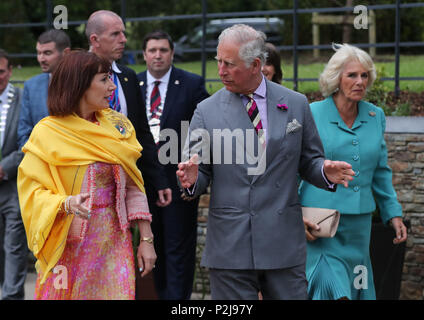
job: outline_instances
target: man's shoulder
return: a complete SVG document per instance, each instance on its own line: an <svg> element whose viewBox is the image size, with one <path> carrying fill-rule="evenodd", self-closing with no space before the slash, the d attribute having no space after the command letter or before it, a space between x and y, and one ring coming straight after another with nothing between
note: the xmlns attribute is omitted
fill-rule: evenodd
<svg viewBox="0 0 424 320"><path fill-rule="evenodd" d="M209 108L210 105L217 106L219 106L222 101L228 101L231 95L233 94L224 87L219 90L207 98L202 101L198 104L198 108Z"/></svg>
<svg viewBox="0 0 424 320"><path fill-rule="evenodd" d="M48 80L49 75L46 73L42 73L37 75L36 75L25 81L24 86L27 87L32 87L40 85L46 83Z"/></svg>
<svg viewBox="0 0 424 320"><path fill-rule="evenodd" d="M124 65L120 64L117 63L116 65L121 72L125 75L128 76L132 76L136 77L136 72L132 69Z"/></svg>
<svg viewBox="0 0 424 320"><path fill-rule="evenodd" d="M15 93L15 95L19 95L22 93L23 89L20 87L16 86L11 83L10 84L13 89Z"/></svg>
<svg viewBox="0 0 424 320"><path fill-rule="evenodd" d="M147 78L147 70L143 71L139 73L136 75L138 80L144 80L142 79L146 80Z"/></svg>
<svg viewBox="0 0 424 320"><path fill-rule="evenodd" d="M301 93L288 88L282 85L275 83L271 81L267 80L267 90L271 90L269 92L276 93L281 96L289 96L296 99L307 100L306 96L305 95Z"/></svg>
<svg viewBox="0 0 424 320"><path fill-rule="evenodd" d="M188 80L195 81L200 81L204 78L203 77L197 74L181 69L173 66L173 71L175 75L175 76L184 78Z"/></svg>

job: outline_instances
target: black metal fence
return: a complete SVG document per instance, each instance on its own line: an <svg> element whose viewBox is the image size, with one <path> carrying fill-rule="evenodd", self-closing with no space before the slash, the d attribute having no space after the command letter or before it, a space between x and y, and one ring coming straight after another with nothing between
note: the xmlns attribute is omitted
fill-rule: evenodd
<svg viewBox="0 0 424 320"><path fill-rule="evenodd" d="M216 48L206 48L206 25L209 19L236 17L277 16L282 16L287 15L292 17L293 23L293 44L277 46L280 51L291 51L293 55L293 78L285 78L286 81L292 81L294 90L298 90L298 83L304 81L316 81L319 79L313 78L300 78L298 75L298 67L299 51L318 49L331 49L331 44L325 45L299 45L299 41L298 33L299 29L298 22L298 16L302 14L321 13L352 13L355 7L321 8L311 8L305 9L299 8L299 0L293 0L293 9L275 10L234 12L224 13L207 13L207 0L202 0L202 13L197 14L165 16L143 17L127 17L127 7L126 0L120 0L121 8L120 14L124 21L129 22L143 22L163 20L176 20L201 19L202 23L203 37L199 48L193 48L186 50L189 52L196 52L201 53L202 65L202 76L206 78L206 54L209 52L214 52ZM424 47L424 42L400 42L401 14L401 9L410 9L424 7L424 2L412 3L404 3L400 0L396 0L394 4L374 5L367 6L367 10L396 10L394 25L395 41L386 43L352 43L360 48L394 48L395 54L395 72L394 77L390 77L382 78L383 81L395 81L394 87L396 96L400 93L400 88L399 84L401 80L416 80L423 81L424 77L400 77L400 48L405 47ZM26 27L43 26L47 29L52 28L54 16L53 9L52 0L46 0L46 21L37 23L0 24L0 29ZM35 57L35 53L11 53L11 57ZM68 26L85 24L87 21L68 21ZM136 54L142 53L142 50L128 50L127 53ZM219 79L205 79L210 82L219 81Z"/></svg>

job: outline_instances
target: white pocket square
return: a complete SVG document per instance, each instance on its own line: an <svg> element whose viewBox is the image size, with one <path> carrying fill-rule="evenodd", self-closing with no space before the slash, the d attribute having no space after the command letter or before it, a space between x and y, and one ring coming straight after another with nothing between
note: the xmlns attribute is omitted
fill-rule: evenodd
<svg viewBox="0 0 424 320"><path fill-rule="evenodd" d="M292 120L292 121L287 124L286 130L286 134L292 133L302 128L302 125L295 119Z"/></svg>

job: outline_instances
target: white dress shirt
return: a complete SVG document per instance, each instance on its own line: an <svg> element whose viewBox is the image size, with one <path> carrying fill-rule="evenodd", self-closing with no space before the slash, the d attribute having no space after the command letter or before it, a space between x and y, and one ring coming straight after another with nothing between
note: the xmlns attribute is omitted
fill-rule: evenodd
<svg viewBox="0 0 424 320"><path fill-rule="evenodd" d="M3 145L4 141L6 120L8 111L7 109L3 107L8 101L8 95L7 97L10 87L10 83L8 83L8 84L4 90L0 95L0 130L4 131L0 131L0 149Z"/></svg>
<svg viewBox="0 0 424 320"><path fill-rule="evenodd" d="M128 115L128 111L124 93L122 87L120 83L119 78L117 78L118 88L118 96L120 104L121 110L120 112L126 116ZM112 63L112 68L113 72L118 73L116 74L122 73L120 69L117 66L116 62L114 60Z"/></svg>

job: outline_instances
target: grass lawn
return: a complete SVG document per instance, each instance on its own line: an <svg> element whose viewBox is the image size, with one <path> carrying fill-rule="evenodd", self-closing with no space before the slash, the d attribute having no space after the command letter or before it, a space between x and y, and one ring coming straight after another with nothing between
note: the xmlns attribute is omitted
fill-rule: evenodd
<svg viewBox="0 0 424 320"><path fill-rule="evenodd" d="M400 77L424 77L424 55L419 56L401 56L400 63ZM301 58L299 64L298 77L303 78L318 78L326 63L321 62L315 63L304 63ZM37 66L32 67L14 68L11 80L26 80L40 72L40 68ZM395 69L394 56L379 56L376 63L378 69L384 67L387 77L393 77ZM424 81L401 81L400 86L402 90L408 90L416 92L420 92L424 91ZM193 62L174 63L176 67L201 75L201 61L195 61ZM206 68L206 79L219 79L215 60L208 60ZM299 82L299 91L304 93L319 90L318 81L306 82ZM293 64L286 64L283 57L282 64L284 78L293 78ZM207 82L207 89L211 94L223 87L220 82ZM144 64L128 66L138 73L147 69ZM387 87L394 90L394 81L385 81ZM283 81L283 85L289 88L293 88L292 82Z"/></svg>

